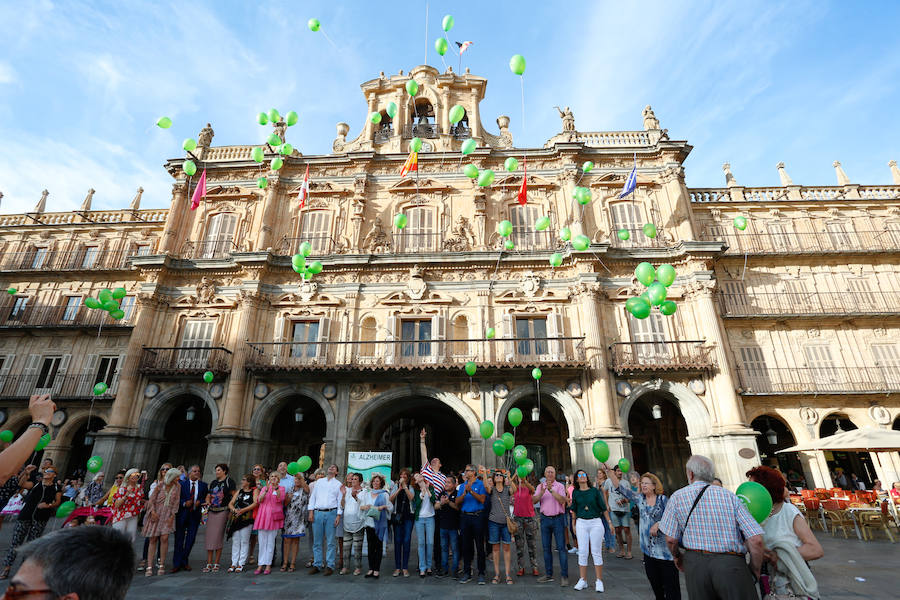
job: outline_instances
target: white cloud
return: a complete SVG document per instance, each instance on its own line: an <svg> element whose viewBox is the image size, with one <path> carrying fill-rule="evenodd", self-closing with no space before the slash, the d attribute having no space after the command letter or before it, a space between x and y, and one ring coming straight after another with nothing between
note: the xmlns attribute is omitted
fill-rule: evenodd
<svg viewBox="0 0 900 600"><path fill-rule="evenodd" d="M5 62L0 61L0 84L11 84L17 82L17 75L15 71L12 66Z"/></svg>

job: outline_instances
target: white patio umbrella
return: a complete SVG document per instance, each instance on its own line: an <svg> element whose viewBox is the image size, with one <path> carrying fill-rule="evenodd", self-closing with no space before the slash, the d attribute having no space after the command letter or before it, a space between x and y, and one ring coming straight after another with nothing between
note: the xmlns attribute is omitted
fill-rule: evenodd
<svg viewBox="0 0 900 600"><path fill-rule="evenodd" d="M796 445L792 447L777 451L777 453L800 451L831 450L865 452L881 452L900 451L900 431L867 427L856 429L813 440L807 443Z"/></svg>

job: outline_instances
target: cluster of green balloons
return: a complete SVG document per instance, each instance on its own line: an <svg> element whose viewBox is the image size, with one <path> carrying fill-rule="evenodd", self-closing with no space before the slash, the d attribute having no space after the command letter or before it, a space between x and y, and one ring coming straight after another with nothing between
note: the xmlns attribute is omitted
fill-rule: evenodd
<svg viewBox="0 0 900 600"><path fill-rule="evenodd" d="M57 509L56 514L56 518L65 518L69 516L75 509L76 505L74 501L69 500L60 504Z"/></svg>
<svg viewBox="0 0 900 600"><path fill-rule="evenodd" d="M458 124L462 120L465 115L465 108L458 104L452 107L449 112L449 121L453 124Z"/></svg>
<svg viewBox="0 0 900 600"><path fill-rule="evenodd" d="M464 369L467 375L471 377L474 376L477 370L477 364L473 361L467 361L465 364Z"/></svg>
<svg viewBox="0 0 900 600"><path fill-rule="evenodd" d="M486 329L485 335L487 339L494 339L496 335L496 332L494 327L490 327Z"/></svg>
<svg viewBox="0 0 900 600"><path fill-rule="evenodd" d="M14 287L10 287L6 290L9 295L13 295L17 294L17 289Z"/></svg>
<svg viewBox="0 0 900 600"><path fill-rule="evenodd" d="M292 267L294 271L302 276L306 280L310 280L313 276L322 272L323 266L320 261L312 261L307 264L307 259L312 251L312 245L305 241L299 245L298 253L292 256Z"/></svg>
<svg viewBox="0 0 900 600"><path fill-rule="evenodd" d="M590 189L586 187L582 186L576 186L573 193L573 197L578 203L582 205L586 205L590 203L592 196Z"/></svg>
<svg viewBox="0 0 900 600"><path fill-rule="evenodd" d="M477 146L476 140L469 138L462 143L461 148L461 153L464 155L468 155L472 153L476 150Z"/></svg>
<svg viewBox="0 0 900 600"><path fill-rule="evenodd" d="M618 462L619 469L624 473L628 473L631 468L630 461L626 458L622 457Z"/></svg>
<svg viewBox="0 0 900 600"><path fill-rule="evenodd" d="M95 396L99 396L105 394L108 389L108 385L102 381L95 384L92 391Z"/></svg>
<svg viewBox="0 0 900 600"><path fill-rule="evenodd" d="M12 431L7 429L7 430L0 431L0 441L7 443L13 442L14 436Z"/></svg>
<svg viewBox="0 0 900 600"><path fill-rule="evenodd" d="M742 231L746 229L748 223L746 217L742 216L734 217L733 224L735 228Z"/></svg>
<svg viewBox="0 0 900 600"><path fill-rule="evenodd" d="M574 249L578 251L585 251L590 247L591 241L586 235L580 234L574 237L571 242Z"/></svg>
<svg viewBox="0 0 900 600"><path fill-rule="evenodd" d="M489 169L485 169L479 173L477 180L478 185L481 187L486 187L492 184L495 179L495 174L493 170Z"/></svg>
<svg viewBox="0 0 900 600"><path fill-rule="evenodd" d="M594 167L594 163L591 161L587 161L583 163L582 168L583 173L589 173Z"/></svg>
<svg viewBox="0 0 900 600"><path fill-rule="evenodd" d="M272 159L270 163L270 170L275 171L280 170L284 164L283 156L289 156L293 154L294 150L293 146L282 139L273 131L266 139L266 144L271 147L274 152L279 155ZM259 125L276 124L280 122L282 117L277 109L273 108L266 112L258 112L256 120ZM265 148L261 146L252 148L251 157L254 162L262 164L265 160ZM297 112L292 110L284 115L284 123L288 126L293 126L298 122L299 116ZM257 178L257 184L260 189L266 189L268 185L268 180L265 176ZM318 23L317 19L310 19L310 28L314 31L318 31ZM312 29L312 21L316 21L316 29Z"/></svg>
<svg viewBox="0 0 900 600"><path fill-rule="evenodd" d="M312 466L312 459L308 456L304 455L297 460L289 463L287 467L287 470L290 475L295 475L299 473L306 472Z"/></svg>
<svg viewBox="0 0 900 600"><path fill-rule="evenodd" d="M494 431L494 426L491 420L484 420L480 425L480 433L483 439L488 439L492 436Z"/></svg>
<svg viewBox="0 0 900 600"><path fill-rule="evenodd" d="M119 301L126 296L127 292L122 286L113 290L107 289L102 289L98 294L98 299L89 297L84 300L84 305L90 309L101 309L108 312L109 316L117 320L124 318L125 314L123 310L121 310Z"/></svg>
<svg viewBox="0 0 900 600"><path fill-rule="evenodd" d="M620 240L625 241L626 241L631 238L630 237L630 233L628 229L622 228L617 231L617 236Z"/></svg>
<svg viewBox="0 0 900 600"><path fill-rule="evenodd" d="M417 94L419 87L417 82L413 79L409 79L405 84L405 88L407 92L410 96L414 96Z"/></svg>
<svg viewBox="0 0 900 600"><path fill-rule="evenodd" d="M408 223L408 217L402 213L397 213L393 219L393 223L396 228L401 230L405 228Z"/></svg>
<svg viewBox="0 0 900 600"><path fill-rule="evenodd" d="M512 157L508 157L504 163L504 168L509 172L515 172L518 168L518 162L516 158Z"/></svg>
<svg viewBox="0 0 900 600"><path fill-rule="evenodd" d="M609 459L610 451L608 444L602 440L596 440L592 447L592 452L596 459L600 462L604 462Z"/></svg>
<svg viewBox="0 0 900 600"><path fill-rule="evenodd" d="M677 275L674 267L665 263L655 270L649 262L640 262L634 272L637 281L648 288L641 296L630 298L626 301L626 310L636 318L643 319L648 317L653 306L657 306L662 314L668 316L676 313L677 307L676 302L666 299L668 289L675 280Z"/></svg>
<svg viewBox="0 0 900 600"><path fill-rule="evenodd" d="M651 223L647 223L643 226L642 230L645 236L651 239L656 238L658 233L655 224Z"/></svg>
<svg viewBox="0 0 900 600"><path fill-rule="evenodd" d="M474 179L478 177L479 172L477 166L469 162L463 169L463 173L469 178Z"/></svg>
<svg viewBox="0 0 900 600"><path fill-rule="evenodd" d="M770 515L773 505L771 496L766 488L757 482L748 481L743 483L736 489L735 493L740 500L744 503L751 515L757 522L761 523Z"/></svg>
<svg viewBox="0 0 900 600"><path fill-rule="evenodd" d="M449 32L453 27L455 23L455 20L453 16L448 14L443 17L442 22L442 28L444 32Z"/></svg>
<svg viewBox="0 0 900 600"><path fill-rule="evenodd" d="M542 376L542 372L540 368L536 367L531 372L532 377L535 381L539 381L540 380Z"/></svg>
<svg viewBox="0 0 900 600"><path fill-rule="evenodd" d="M508 237L512 234L513 228L512 223L508 220L503 220L498 223L497 228L497 233L504 238Z"/></svg>
<svg viewBox="0 0 900 600"><path fill-rule="evenodd" d="M52 439L50 433L45 433L39 440L35 447L35 452L43 450L50 442Z"/></svg>
<svg viewBox="0 0 900 600"><path fill-rule="evenodd" d="M310 31L314 32L318 32L321 28L321 24L319 20L315 18L310 18L307 24Z"/></svg>
<svg viewBox="0 0 900 600"><path fill-rule="evenodd" d="M96 455L89 458L87 462L87 470L92 473L96 473L102 468L103 462L102 457Z"/></svg>

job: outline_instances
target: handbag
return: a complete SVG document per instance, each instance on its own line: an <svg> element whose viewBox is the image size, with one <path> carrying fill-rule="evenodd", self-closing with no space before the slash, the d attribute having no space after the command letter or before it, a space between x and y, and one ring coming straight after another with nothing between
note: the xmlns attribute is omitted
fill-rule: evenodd
<svg viewBox="0 0 900 600"><path fill-rule="evenodd" d="M373 507L368 509L367 514L366 516L375 520L379 520L381 511L378 509Z"/></svg>
<svg viewBox="0 0 900 600"><path fill-rule="evenodd" d="M685 533L691 516L698 504L705 491L709 488L711 484L706 484L698 494L695 499L691 508L687 516L684 527L682 529L680 537L679 535L677 546L682 549L686 549L682 542Z"/></svg>
<svg viewBox="0 0 900 600"><path fill-rule="evenodd" d="M509 512L509 504L504 508L504 512L506 519L506 524L510 535L513 536L518 532L519 527L517 523L510 517ZM502 500L502 495L500 495L501 501L501 507L503 503Z"/></svg>

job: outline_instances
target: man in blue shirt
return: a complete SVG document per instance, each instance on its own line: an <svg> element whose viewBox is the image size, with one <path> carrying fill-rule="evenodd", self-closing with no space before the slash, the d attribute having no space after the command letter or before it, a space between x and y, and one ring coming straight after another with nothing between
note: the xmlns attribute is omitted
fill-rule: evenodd
<svg viewBox="0 0 900 600"><path fill-rule="evenodd" d="M487 495L484 484L476 475L476 467L470 463L464 470L465 482L457 487L456 505L460 508L460 534L464 565L463 574L459 581L462 585L472 580L471 567L473 555L473 542L475 552L477 552L478 584L484 586L486 566L484 544L483 512ZM480 467L479 473L484 474L484 468Z"/></svg>

